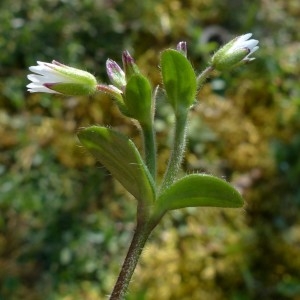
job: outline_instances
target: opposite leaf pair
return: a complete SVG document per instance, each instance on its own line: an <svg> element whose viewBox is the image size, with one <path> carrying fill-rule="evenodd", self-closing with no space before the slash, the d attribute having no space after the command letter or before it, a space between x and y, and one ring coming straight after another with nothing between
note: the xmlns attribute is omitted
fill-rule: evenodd
<svg viewBox="0 0 300 300"><path fill-rule="evenodd" d="M159 192L154 179L146 166L134 144L130 139L111 129L93 126L82 130L78 135L81 142L139 202L148 207L150 214L161 216L168 210L194 206L240 207L244 204L240 195L231 185L220 179L209 175L198 174L188 175L177 181L175 180L182 158L177 156L182 156L185 144L185 137L181 138L178 152L175 156L176 162L171 158L165 176L170 178L164 182ZM181 120L181 115L186 116L195 99L197 88L197 82L194 70L184 54L179 51L168 49L161 54L161 68L164 88L169 101L173 108L176 119ZM131 95L132 104L136 103L138 107L150 90L148 84L144 84L143 78L136 74L128 80L129 87L125 86L125 91L131 91L126 96ZM186 122L182 123L183 136L186 130ZM173 146L173 155L176 150Z"/></svg>
<svg viewBox="0 0 300 300"><path fill-rule="evenodd" d="M188 175L176 182L157 197L157 194L154 182L138 151L132 141L125 136L111 129L103 127L94 126L81 130L78 135L80 141L110 172L138 201L144 202L153 207L153 211L158 215L163 215L166 211L186 207L210 206L219 207L239 207L243 205L243 201L240 194L229 184L223 180L209 175L199 174Z"/></svg>
<svg viewBox="0 0 300 300"><path fill-rule="evenodd" d="M186 57L187 48L185 42L178 43L177 50L168 49L161 53L161 69L164 89L168 100L173 109L175 117L175 129L172 153L159 193L155 182L156 172L156 146L153 122L154 117L153 108L155 104L152 94L151 86L147 78L141 74L129 53L125 51L122 56L124 71L113 60L107 60L106 68L110 79L113 85L98 84L94 76L87 72L72 68L54 61L50 63L38 62L38 66L29 69L37 74L27 75L32 82L28 87L30 92L45 92L78 95L88 94L98 91L108 93L115 99L121 111L127 116L135 119L140 123L144 140L145 162L130 139L108 128L94 126L82 130L79 134L80 141L87 148L138 201L154 207L154 211L160 211L159 214L171 209L193 206L239 207L244 205L240 195L226 182L208 175L189 175L176 182L175 180L182 161L184 151L188 111L195 100L197 89L213 69L225 70L241 63L254 60L248 56L258 49L258 40L249 40L252 34L246 34L232 40L217 52L212 58L210 67L197 78L193 68Z"/></svg>

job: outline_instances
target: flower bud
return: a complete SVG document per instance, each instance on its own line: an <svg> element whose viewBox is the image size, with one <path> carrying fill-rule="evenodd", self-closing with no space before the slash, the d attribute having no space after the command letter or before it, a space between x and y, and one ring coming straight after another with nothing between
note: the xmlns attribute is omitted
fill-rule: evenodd
<svg viewBox="0 0 300 300"><path fill-rule="evenodd" d="M123 90L126 85L126 80L124 71L121 68L116 62L110 59L108 59L106 63L106 67L108 76L112 84L116 86L118 88L122 90Z"/></svg>
<svg viewBox="0 0 300 300"><path fill-rule="evenodd" d="M85 71L70 67L53 60L52 63L47 63L38 61L38 66L33 66L29 67L29 70L36 74L30 74L26 77L32 82L27 85L28 91L32 93L38 92L51 93L63 94L68 95L87 95L91 94L95 92L97 87L97 82L95 77L91 74Z"/></svg>
<svg viewBox="0 0 300 300"><path fill-rule="evenodd" d="M138 68L134 61L134 60L131 55L130 55L128 51L124 51L122 55L123 66L125 71L127 81L130 77L135 74L139 74L140 73Z"/></svg>
<svg viewBox="0 0 300 300"><path fill-rule="evenodd" d="M242 63L250 62L255 59L248 57L257 50L260 49L258 45L259 41L254 39L248 39L252 36L252 32L244 35L237 37L225 45L219 50L216 52L212 58L212 62L211 63L212 67L218 70L222 71L236 66Z"/></svg>
<svg viewBox="0 0 300 300"><path fill-rule="evenodd" d="M187 43L184 41L182 41L178 43L177 46L177 51L181 52L186 58L187 56Z"/></svg>

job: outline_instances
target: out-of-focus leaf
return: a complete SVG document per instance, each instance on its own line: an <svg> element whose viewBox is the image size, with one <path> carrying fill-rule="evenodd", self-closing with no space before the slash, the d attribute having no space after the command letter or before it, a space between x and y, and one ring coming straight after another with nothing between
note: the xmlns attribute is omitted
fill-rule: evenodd
<svg viewBox="0 0 300 300"><path fill-rule="evenodd" d="M79 132L78 135L80 141L111 173L136 199L150 203L152 203L154 199L154 187L151 176L133 142L128 138L120 133L105 127L93 126L84 129Z"/></svg>

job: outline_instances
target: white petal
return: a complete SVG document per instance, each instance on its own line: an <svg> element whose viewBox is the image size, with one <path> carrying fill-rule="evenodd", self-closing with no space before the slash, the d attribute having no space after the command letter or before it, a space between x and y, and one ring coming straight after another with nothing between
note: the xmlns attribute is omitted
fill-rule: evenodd
<svg viewBox="0 0 300 300"><path fill-rule="evenodd" d="M74 80L65 75L55 71L56 70L49 69L47 70L40 66L37 66L33 67L29 67L29 70L37 74L32 74L28 75L28 79L34 82L49 83L69 82L74 82Z"/></svg>
<svg viewBox="0 0 300 300"><path fill-rule="evenodd" d="M27 85L27 88L35 89L36 88L40 88L44 86L38 83L31 83Z"/></svg>
<svg viewBox="0 0 300 300"><path fill-rule="evenodd" d="M247 58L252 54L260 48L257 46L253 48L246 57Z"/></svg>
<svg viewBox="0 0 300 300"><path fill-rule="evenodd" d="M45 68L41 66L30 66L29 69L30 71L35 73L39 73L45 70Z"/></svg>
<svg viewBox="0 0 300 300"><path fill-rule="evenodd" d="M247 60L250 61L254 59L255 58L250 58L249 56L253 53L259 49L259 47L257 46L253 48L249 53L243 60Z"/></svg>
<svg viewBox="0 0 300 300"><path fill-rule="evenodd" d="M27 77L30 81L34 82L38 82L41 80L37 77L39 76L40 78L41 76L33 74L29 74L28 76L27 74Z"/></svg>
<svg viewBox="0 0 300 300"><path fill-rule="evenodd" d="M32 66L28 68L30 69L29 70L34 73L42 75L46 75L45 76L49 74L61 74L48 67L36 66Z"/></svg>
<svg viewBox="0 0 300 300"><path fill-rule="evenodd" d="M249 55L253 53L259 49L259 46L255 46L257 47L253 47L250 53L249 54Z"/></svg>
<svg viewBox="0 0 300 300"><path fill-rule="evenodd" d="M232 47L229 49L228 49L227 53L232 53L237 50L240 49L247 48L251 51L259 42L258 40L252 39L250 40L239 42L234 43Z"/></svg>
<svg viewBox="0 0 300 300"><path fill-rule="evenodd" d="M45 87L40 87L42 88L28 89L28 92L33 93L39 92L46 93L57 94L61 94L57 92L49 89Z"/></svg>
<svg viewBox="0 0 300 300"><path fill-rule="evenodd" d="M37 67L40 67L47 70L53 70L54 67L55 69L55 64L50 63L46 62L37 61L38 65Z"/></svg>
<svg viewBox="0 0 300 300"><path fill-rule="evenodd" d="M69 78L62 76L59 74L58 74L52 73L54 74L40 75L36 75L39 79L41 82L46 83L58 83L67 82L71 82L71 80Z"/></svg>
<svg viewBox="0 0 300 300"><path fill-rule="evenodd" d="M243 42L249 39L252 35L252 33L248 33L246 34L245 34L239 37L238 38L236 42Z"/></svg>
<svg viewBox="0 0 300 300"><path fill-rule="evenodd" d="M258 40L251 39L251 40L244 42L243 47L243 48L247 48L251 50L251 49L255 47L259 42Z"/></svg>
<svg viewBox="0 0 300 300"><path fill-rule="evenodd" d="M29 70L35 73L39 74L48 73L52 73L54 72L53 69L47 67L39 66L32 66L28 68L30 69Z"/></svg>
<svg viewBox="0 0 300 300"><path fill-rule="evenodd" d="M28 91L32 93L37 92L51 93L60 94L57 92L52 90L45 87L45 86L33 83L31 83L27 85Z"/></svg>
<svg viewBox="0 0 300 300"><path fill-rule="evenodd" d="M38 73L46 71L51 72L58 72L54 69L58 66L55 66L54 64L38 61L37 62L38 66L33 66L29 67L29 71L30 69L33 73L34 72Z"/></svg>

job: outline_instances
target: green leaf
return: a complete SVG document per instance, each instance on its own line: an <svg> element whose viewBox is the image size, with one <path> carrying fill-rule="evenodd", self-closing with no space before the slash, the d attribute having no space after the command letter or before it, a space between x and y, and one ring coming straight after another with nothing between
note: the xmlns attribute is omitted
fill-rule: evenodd
<svg viewBox="0 0 300 300"><path fill-rule="evenodd" d="M221 207L234 208L243 206L243 200L238 191L233 188L230 184L223 180L213 176L202 174L192 174L194 175L189 175L179 180L161 194L156 203L157 208L161 211L165 211L187 207L201 207L205 206L214 207Z"/></svg>
<svg viewBox="0 0 300 300"><path fill-rule="evenodd" d="M175 111L182 108L187 109L192 105L195 100L196 92L197 89L196 76L192 66L186 57L181 53L175 50L169 49L163 52L161 56L161 66L163 82L167 95L169 101L173 107Z"/></svg>
<svg viewBox="0 0 300 300"><path fill-rule="evenodd" d="M145 77L140 74L136 74L131 76L126 86L125 93L124 101L126 105L129 116L135 118L141 123L147 123L151 120L152 110L152 91L151 86L149 82Z"/></svg>
<svg viewBox="0 0 300 300"><path fill-rule="evenodd" d="M104 127L92 126L79 131L78 136L80 141L110 172L114 176L137 200L152 203L155 196L153 180L140 155L133 142L127 137L111 129Z"/></svg>

